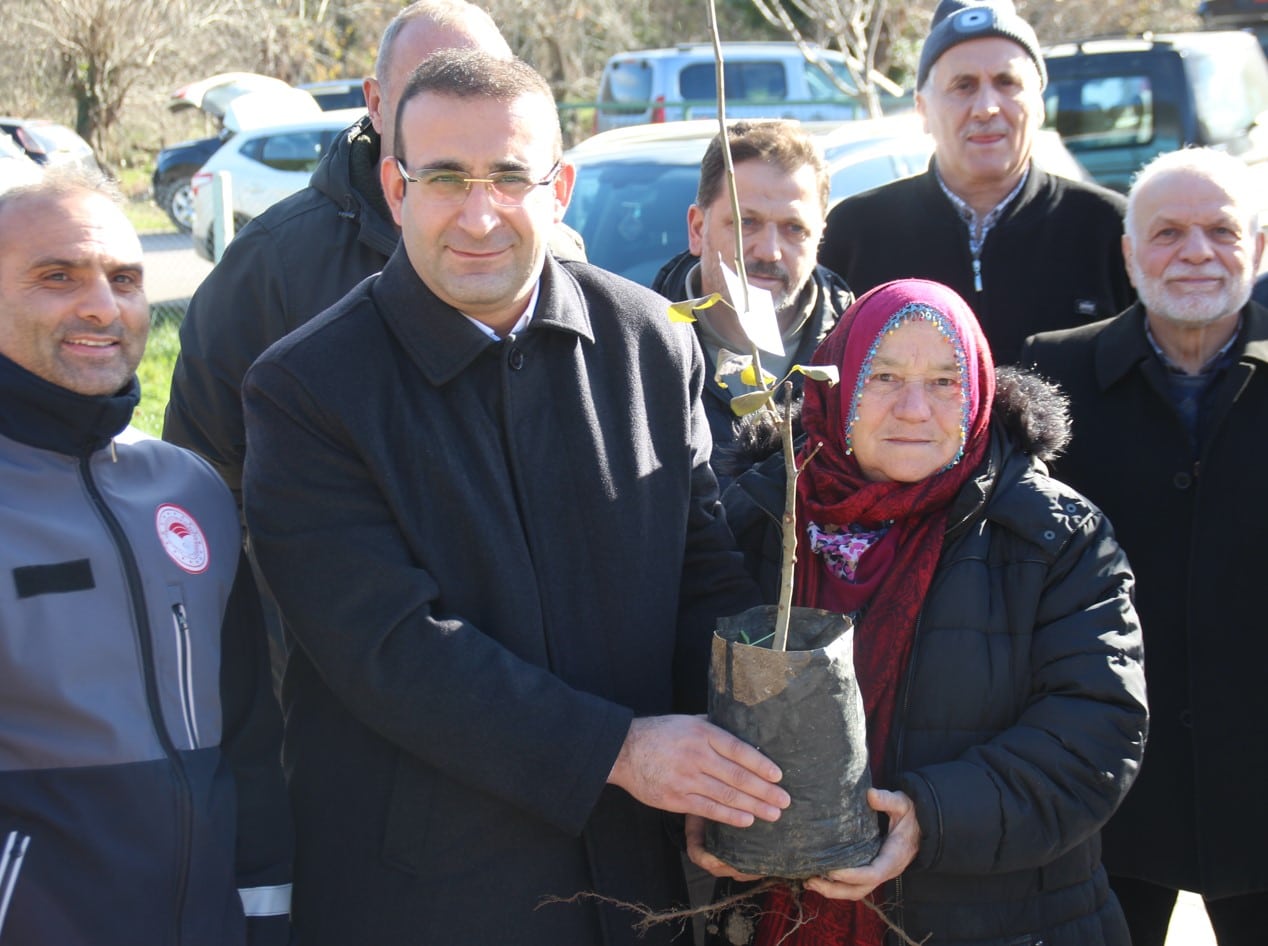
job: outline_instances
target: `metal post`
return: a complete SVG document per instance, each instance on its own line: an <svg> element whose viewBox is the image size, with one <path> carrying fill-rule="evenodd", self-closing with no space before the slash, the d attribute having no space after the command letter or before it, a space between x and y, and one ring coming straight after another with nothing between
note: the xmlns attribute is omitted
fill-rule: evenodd
<svg viewBox="0 0 1268 946"><path fill-rule="evenodd" d="M213 244L213 261L219 262L224 253L226 247L234 235L233 200L231 176L228 171L221 170L214 173L212 183L212 194L213 216L212 224Z"/></svg>

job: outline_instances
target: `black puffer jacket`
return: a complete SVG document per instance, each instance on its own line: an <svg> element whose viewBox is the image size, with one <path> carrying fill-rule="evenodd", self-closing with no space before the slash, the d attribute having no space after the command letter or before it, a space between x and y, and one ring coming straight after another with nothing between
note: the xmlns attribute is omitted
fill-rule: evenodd
<svg viewBox="0 0 1268 946"><path fill-rule="evenodd" d="M1143 751L1147 723L1140 629L1131 600L1133 575L1106 519L1087 499L1046 475L1043 461L1067 439L1064 405L1055 388L1011 369L1001 369L989 456L953 504L943 551L920 617L888 754L893 785L913 798L923 837L917 859L879 898L894 905L889 915L913 939L934 946L1126 946L1129 936L1100 864L1099 831L1133 782ZM778 573L778 512L782 505L782 465L777 456L741 475L723 496L728 518L768 596Z"/></svg>

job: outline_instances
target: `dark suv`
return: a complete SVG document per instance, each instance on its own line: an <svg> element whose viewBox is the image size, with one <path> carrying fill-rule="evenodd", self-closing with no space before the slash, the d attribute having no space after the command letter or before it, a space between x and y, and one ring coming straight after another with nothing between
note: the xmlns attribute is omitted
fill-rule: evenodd
<svg viewBox="0 0 1268 946"><path fill-rule="evenodd" d="M193 209L192 177L220 147L229 134L224 132L225 138L215 136L182 142L162 149L158 153L152 179L152 187L155 203L165 211L172 222L181 232L189 233L192 225Z"/></svg>
<svg viewBox="0 0 1268 946"><path fill-rule="evenodd" d="M1157 154L1190 145L1218 147L1268 171L1268 61L1254 35L1239 31L1207 31L1117 39L1095 39L1055 46L1044 51L1050 81L1045 93L1046 126L1058 131L1069 148L1099 183L1126 192L1134 173Z"/></svg>

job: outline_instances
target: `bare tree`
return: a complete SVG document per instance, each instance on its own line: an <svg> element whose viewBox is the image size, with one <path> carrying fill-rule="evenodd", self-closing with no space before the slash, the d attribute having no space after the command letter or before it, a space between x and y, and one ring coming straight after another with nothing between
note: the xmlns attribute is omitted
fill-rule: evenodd
<svg viewBox="0 0 1268 946"><path fill-rule="evenodd" d="M1182 4L1160 4L1150 0L1041 0L1017 0L1018 11L1034 27L1041 42L1047 45L1099 35L1131 35L1149 31L1188 30L1200 28L1196 0L1187 0Z"/></svg>
<svg viewBox="0 0 1268 946"><path fill-rule="evenodd" d="M239 0L255 8L251 19L238 23L234 31L246 48L253 50L251 69L292 82L310 81L328 78L357 77L369 74L373 69L378 40L384 27L403 5L402 0Z"/></svg>
<svg viewBox="0 0 1268 946"><path fill-rule="evenodd" d="M75 103L75 130L103 153L106 133L118 121L128 95L164 55L238 12L238 0L34 0L22 25L30 29L53 58L53 66Z"/></svg>
<svg viewBox="0 0 1268 946"><path fill-rule="evenodd" d="M546 6L535 0L480 0L494 18L513 51L535 67L550 83L556 99L562 103L571 101L592 102L597 96L597 78L608 55L617 50L637 48L641 45L642 27L647 11L637 4L623 8L614 2L593 2L589 0L561 0ZM565 142L570 143L589 133L589 127L580 127L578 112L565 108L560 112Z"/></svg>
<svg viewBox="0 0 1268 946"><path fill-rule="evenodd" d="M885 32L887 0L753 0L754 5L768 22L786 32L798 45L804 56L844 93L861 98L871 116L881 115L880 90L896 95L901 94L901 89L878 70L878 56ZM820 61L815 52L815 45L839 49L844 53L852 84L845 84L828 65ZM807 30L814 30L808 37Z"/></svg>

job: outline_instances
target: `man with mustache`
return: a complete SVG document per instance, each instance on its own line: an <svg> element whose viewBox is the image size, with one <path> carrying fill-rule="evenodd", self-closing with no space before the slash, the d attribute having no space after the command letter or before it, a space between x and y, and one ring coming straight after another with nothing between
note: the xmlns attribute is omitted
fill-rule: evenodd
<svg viewBox="0 0 1268 946"><path fill-rule="evenodd" d="M1263 576L1268 567L1268 508L1262 500L1263 469L1268 462L1268 309L1248 300L1266 239L1259 228L1256 181L1242 161L1209 148L1163 154L1139 173L1129 194L1123 250L1140 301L1112 320L1028 339L1021 359L1062 384L1071 397L1074 438L1054 472L1103 507L1134 567L1145 648L1151 727L1140 777L1103 833L1105 866L1126 914L1134 946L1163 946L1178 889L1201 893L1220 946L1263 944L1268 905L1268 866L1261 851L1268 834L1268 809L1261 802L1268 776L1268 709L1262 677L1268 654L1262 611Z"/></svg>
<svg viewBox="0 0 1268 946"><path fill-rule="evenodd" d="M795 121L739 121L727 129L739 203L745 271L751 285L771 292L786 353L783 359L763 351L762 369L782 379L792 364L805 363L854 297L841 279L815 262L828 204L831 179L816 145ZM697 200L687 211L689 249L667 262L651 287L675 302L720 293L727 303L697 310L695 328L709 365L715 365L722 349L746 355L751 349L724 283L722 265L736 272L735 216L726 180L721 134L709 144L702 162ZM713 374L706 383L704 401L716 450L733 442L735 417L729 406L732 397L753 389L734 372L720 379ZM800 373L792 377L795 391L800 392ZM724 489L730 478L719 472L719 481Z"/></svg>
<svg viewBox="0 0 1268 946"><path fill-rule="evenodd" d="M1118 251L1124 198L1105 189L1051 175L1032 160L1032 145L1044 118L1045 65L1034 30L1017 15L1010 0L943 0L936 9L918 66L916 105L936 148L928 171L843 200L829 215L818 262L841 275L857 294L896 278L921 277L947 284L969 302L982 325L997 362L1014 362L1025 337L1036 332L1077 326L1122 311L1134 298Z"/></svg>

